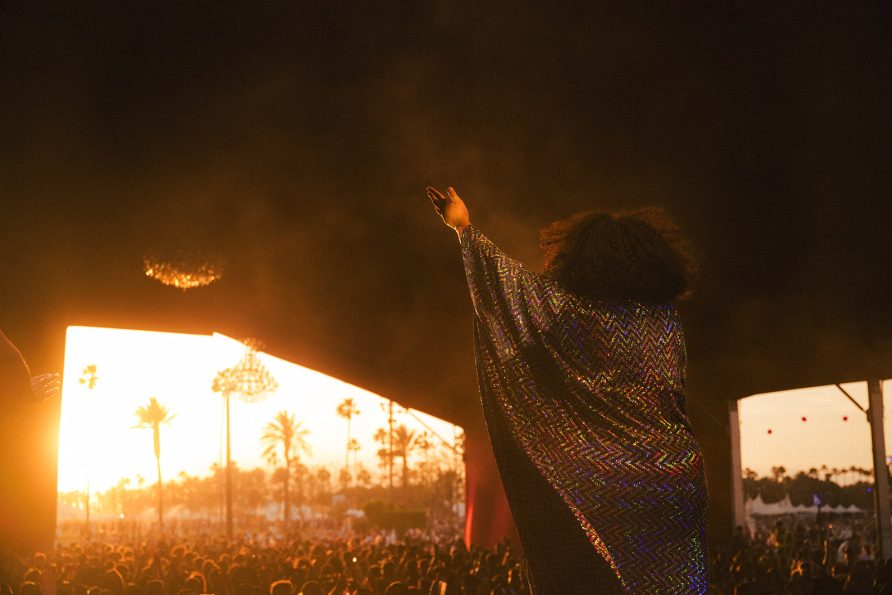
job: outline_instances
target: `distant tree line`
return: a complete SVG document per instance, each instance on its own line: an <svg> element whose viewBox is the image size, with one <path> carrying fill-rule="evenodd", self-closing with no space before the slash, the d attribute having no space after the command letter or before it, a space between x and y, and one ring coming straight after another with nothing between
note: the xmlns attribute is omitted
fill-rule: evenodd
<svg viewBox="0 0 892 595"><path fill-rule="evenodd" d="M872 471L854 466L845 469L831 468L824 465L819 468L811 468L807 472L801 471L790 477L783 466L772 467L770 476L761 477L751 468L744 469L743 486L745 497L754 498L760 495L763 501L767 503L779 502L788 496L792 505L814 506L818 500L822 506L832 507L854 505L862 509L873 509L873 490Z"/></svg>
<svg viewBox="0 0 892 595"><path fill-rule="evenodd" d="M293 518L292 506L298 506L298 519L308 507L313 514L343 515L349 508L361 509L369 503L386 503L389 511L398 504L401 510L424 510L433 520L449 520L463 496L463 478L459 464L463 450L460 436L456 445L437 444L430 433L410 429L404 424L393 425L392 404L388 427L379 429L375 435L379 472L378 476L356 460L356 453L362 447L351 435L351 419L361 412L349 397L337 406L336 413L346 421L345 464L340 468L307 465L300 456L312 454L308 432L290 411L281 411L264 427L259 439L263 448L263 457L272 468L243 470L233 464L233 505L236 516L245 521L267 516L271 503L281 504L281 519L287 527ZM136 486L130 478L123 478L113 487L101 493L73 491L60 494L59 501L77 510L93 510L95 514L125 518L139 517L152 508L163 530L164 512L177 508L180 516L212 520L222 518L225 504L225 466L212 465L208 475L199 478L181 471L175 480L163 481L161 454L161 426L170 424L176 415L152 396L148 403L134 411L137 422L133 429L152 429L152 446L156 462L157 480L150 486L142 476L136 476ZM393 489L393 462L399 463L399 492Z"/></svg>

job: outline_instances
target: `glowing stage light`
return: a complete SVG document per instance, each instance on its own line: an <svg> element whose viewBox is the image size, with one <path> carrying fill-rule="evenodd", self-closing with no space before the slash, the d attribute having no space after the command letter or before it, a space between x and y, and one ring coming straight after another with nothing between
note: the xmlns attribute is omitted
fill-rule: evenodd
<svg viewBox="0 0 892 595"><path fill-rule="evenodd" d="M144 274L148 277L156 280L165 285L184 290L207 286L222 278L224 271L223 261L214 261L201 258L197 259L187 259L183 257L177 257L170 259L161 258L156 256L146 256L143 262Z"/></svg>

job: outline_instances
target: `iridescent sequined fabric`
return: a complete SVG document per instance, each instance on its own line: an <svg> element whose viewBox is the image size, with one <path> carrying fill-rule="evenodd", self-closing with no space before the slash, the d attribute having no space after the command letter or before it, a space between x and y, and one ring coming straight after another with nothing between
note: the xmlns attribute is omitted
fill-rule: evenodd
<svg viewBox="0 0 892 595"><path fill-rule="evenodd" d="M467 227L461 234L463 258L475 313L475 344L480 392L507 495L522 493L523 487L510 473L519 466L504 464L511 452L524 455L569 509L594 550L609 564L623 589L635 593L705 593L707 589L706 540L707 501L701 453L684 409L685 343L678 314L674 305L646 305L634 303L593 303L563 289L554 280L527 270L504 254L475 227ZM517 523L526 550L530 537L522 528L530 523ZM546 517L533 522L550 522Z"/></svg>

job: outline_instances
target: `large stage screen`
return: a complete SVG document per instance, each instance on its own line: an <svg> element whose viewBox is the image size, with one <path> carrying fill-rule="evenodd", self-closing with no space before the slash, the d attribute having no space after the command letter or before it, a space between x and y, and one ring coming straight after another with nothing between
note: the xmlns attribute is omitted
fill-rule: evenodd
<svg viewBox="0 0 892 595"><path fill-rule="evenodd" d="M841 384L842 390L834 385L823 386L750 396L738 401L741 467L746 519L751 529L761 526L767 527L783 516L797 515L806 517L818 513L848 515L866 514L873 506L873 470L870 425L863 410L868 408L867 382ZM883 381L885 418L884 427L887 454L892 455L892 381Z"/></svg>
<svg viewBox="0 0 892 595"><path fill-rule="evenodd" d="M164 484L167 518L219 518L222 509L219 477L225 464L225 399L212 389L218 373L237 364L247 354L244 344L222 335L198 335L87 327L68 327L66 342L59 451L58 487L60 524L86 522L88 511L93 520L135 518L153 519L159 470ZM457 516L463 511L463 432L460 427L419 411L404 408L383 397L324 374L258 351L254 353L273 379L278 388L252 403L235 394L230 397L231 456L245 490L253 490L252 515L274 519L281 515L281 481L284 453L279 439L283 425L291 426L292 496L298 515L312 515L317 507L360 506L363 499L390 497L405 505L432 506L431 501ZM152 414L164 419L158 426L160 457L156 458Z"/></svg>

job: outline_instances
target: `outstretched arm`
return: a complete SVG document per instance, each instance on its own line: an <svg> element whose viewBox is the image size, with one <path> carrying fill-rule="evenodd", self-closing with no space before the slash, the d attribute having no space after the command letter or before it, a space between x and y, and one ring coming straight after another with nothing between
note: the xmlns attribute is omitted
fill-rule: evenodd
<svg viewBox="0 0 892 595"><path fill-rule="evenodd" d="M509 257L475 227L471 224L467 207L451 186L446 195L429 186L427 193L435 209L446 225L456 230L461 244L465 271L478 324L483 331L489 335L505 337L508 333L527 335L531 326L547 324L564 302L560 297L565 293L554 281L527 269L519 262Z"/></svg>
<svg viewBox="0 0 892 595"><path fill-rule="evenodd" d="M553 285L553 282L527 269L519 262L509 257L472 225L467 207L454 188L449 186L445 195L434 187L427 187L427 194L436 211L447 226L455 230L461 244L466 271L469 276L469 283L481 282L480 276L490 277L499 290L506 293L517 292L523 285L527 289L544 284Z"/></svg>

